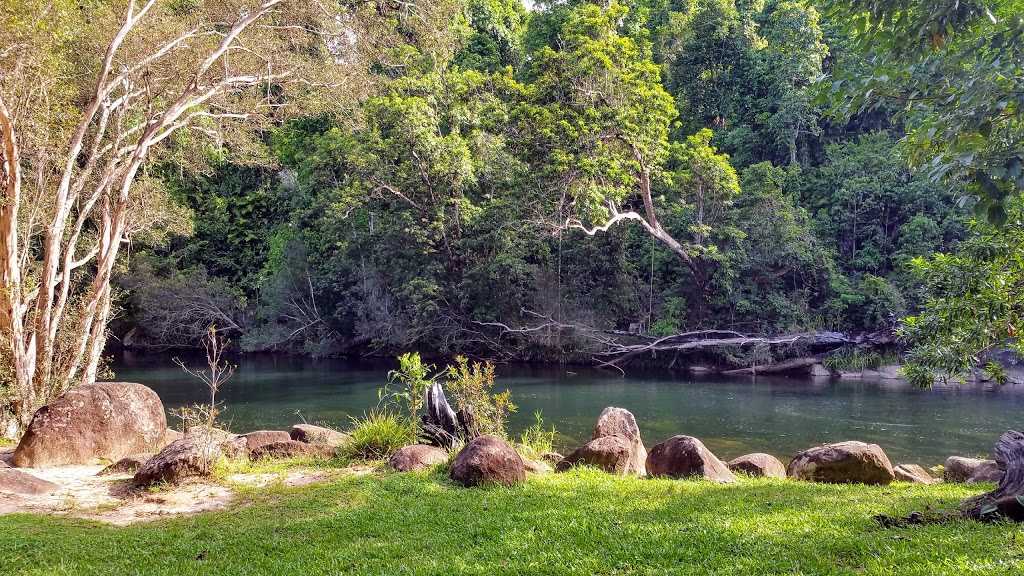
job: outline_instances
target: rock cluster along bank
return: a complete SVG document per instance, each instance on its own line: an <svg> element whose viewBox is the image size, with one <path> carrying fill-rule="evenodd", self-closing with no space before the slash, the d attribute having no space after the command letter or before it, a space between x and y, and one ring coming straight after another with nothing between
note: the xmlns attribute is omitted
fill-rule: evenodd
<svg viewBox="0 0 1024 576"><path fill-rule="evenodd" d="M601 412L591 439L563 458L556 454L545 454L543 460L554 464L556 472L562 472L579 465L592 466L612 474L674 478L703 478L722 483L736 482L735 472L751 475L827 483L857 483L884 486L894 481L928 484L941 481L917 464L900 464L894 467L880 446L858 441L846 441L809 448L795 455L787 465L774 456L766 453L751 453L726 462L714 455L698 438L679 434L656 445L648 452L644 446L635 417L626 409L610 407ZM518 462L529 462L516 454L513 447L500 438L486 436L469 443L455 458L451 475L457 483L467 486L486 484L513 484L524 480ZM998 482L1005 472L994 460L976 460L953 456L945 464L945 481L968 482ZM415 466L408 464L411 455L425 451L429 447L415 446L401 449L392 460L392 467L401 470L421 470L433 464L418 460ZM430 462L442 463L440 453L435 453ZM536 472L544 470L527 467L527 471Z"/></svg>
<svg viewBox="0 0 1024 576"><path fill-rule="evenodd" d="M196 427L181 434L167 428L163 405L152 390L134 383L100 383L78 387L39 410L12 457L13 469L0 460L0 492L34 494L56 491L60 488L15 468L85 465L115 462L101 473L132 473L135 485L144 486L159 482L176 483L186 478L209 475L218 458L249 458L330 457L351 438L338 431L300 423L287 432L261 430L238 435L215 429ZM887 484L893 481L928 483L939 481L917 464L892 465L879 445L850 441L808 448L794 456L787 465L771 454L751 453L724 463L694 436L676 435L646 450L635 416L623 408L608 407L599 415L592 438L565 457L549 452L535 462L520 455L506 440L495 436L481 436L465 445L452 462L450 476L455 483L465 486L518 484L530 473L560 472L585 464L619 475L676 478L704 478L723 483L736 482L735 471L750 475L833 483ZM945 482L1000 482L1006 467L993 460L982 460L952 456L944 464ZM401 448L389 462L392 468L403 472L422 470L448 461L448 452L432 446L416 445Z"/></svg>

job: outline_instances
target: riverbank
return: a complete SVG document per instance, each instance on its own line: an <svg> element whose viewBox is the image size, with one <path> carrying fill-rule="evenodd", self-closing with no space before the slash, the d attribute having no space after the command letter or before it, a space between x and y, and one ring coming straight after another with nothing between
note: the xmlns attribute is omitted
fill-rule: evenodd
<svg viewBox="0 0 1024 576"><path fill-rule="evenodd" d="M951 509L965 498L988 490L991 486L944 484L925 486L898 483L887 486L831 485L784 480L743 478L731 486L699 481L622 478L588 469L536 476L513 488L465 489L451 484L444 466L425 473L331 471L314 484L289 488L286 476L302 469L279 464L274 469L249 471L278 475L262 487L221 478L215 482L230 488L235 496L223 510L120 527L95 520L26 514L0 516L0 562L5 574L303 574L825 574L977 574L1014 573L1024 568L1024 527L960 521L884 529L872 517Z"/></svg>

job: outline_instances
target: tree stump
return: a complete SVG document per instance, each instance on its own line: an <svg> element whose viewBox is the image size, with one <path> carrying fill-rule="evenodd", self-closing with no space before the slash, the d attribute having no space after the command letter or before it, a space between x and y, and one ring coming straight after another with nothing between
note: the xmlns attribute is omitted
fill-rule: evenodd
<svg viewBox="0 0 1024 576"><path fill-rule="evenodd" d="M992 491L967 500L961 506L961 511L967 517L985 521L1008 518L1018 522L1024 521L1024 436L1021 432L1010 430L1003 434L995 446L996 462L1006 472L996 488Z"/></svg>
<svg viewBox="0 0 1024 576"><path fill-rule="evenodd" d="M426 395L426 405L427 413L421 416L421 431L424 438L434 445L450 449L460 442L458 435L456 415L448 403L440 383L435 382L428 389Z"/></svg>

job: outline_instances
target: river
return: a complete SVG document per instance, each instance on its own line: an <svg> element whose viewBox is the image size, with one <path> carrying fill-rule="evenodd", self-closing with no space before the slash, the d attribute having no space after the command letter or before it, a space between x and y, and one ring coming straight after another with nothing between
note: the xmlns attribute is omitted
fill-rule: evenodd
<svg viewBox="0 0 1024 576"><path fill-rule="evenodd" d="M726 378L648 371L621 375L583 367L506 365L498 366L495 392L509 388L518 411L511 416L508 429L514 436L533 423L535 411L541 411L546 426L557 428L556 447L567 452L588 439L598 415L605 406L625 407L635 415L648 448L677 433L698 437L718 456L726 460L750 452L770 452L785 462L798 451L818 444L857 439L882 445L894 464L905 462L933 466L951 455L988 456L1001 432L1024 425L1024 386L985 384L912 389L905 382L763 377ZM274 355L253 355L232 359L239 367L218 396L224 404L223 418L235 432L263 429L285 429L302 420L345 429L352 418L375 406L389 369L397 368L397 362L336 359L315 359ZM155 389L168 409L206 400L209 392L172 362L172 356L125 353L115 357L112 366L118 380L138 382ZM196 368L203 367L200 357L188 357L188 364Z"/></svg>

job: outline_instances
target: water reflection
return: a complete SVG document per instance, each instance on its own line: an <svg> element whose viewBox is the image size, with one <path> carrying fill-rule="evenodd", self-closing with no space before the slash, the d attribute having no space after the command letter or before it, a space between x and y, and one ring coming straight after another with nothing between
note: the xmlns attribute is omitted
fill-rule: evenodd
<svg viewBox="0 0 1024 576"><path fill-rule="evenodd" d="M935 465L951 454L988 455L997 437L1007 429L1023 426L1024 386L1000 386L989 383L965 386L937 386L930 390L916 390L899 381L839 381L824 379L698 377L660 372L620 375L578 367L509 365L498 367L498 386L510 388L519 411L511 417L509 430L516 435L533 422L533 412L540 410L546 422L557 427L562 450L588 439L598 414L605 406L621 406L635 413L648 447L676 433L700 437L717 455L726 459L754 451L770 452L785 460L797 451L821 443L853 439L879 443L894 461ZM393 362L361 360L320 360L274 355L241 357L237 373L221 392L233 429L284 428L301 419L344 427L350 418L375 405L388 370L396 367ZM115 359L113 367L119 379L141 382L156 389L169 409L205 399L205 390L173 364L170 355L126 354ZM200 358L186 358L191 365L201 365Z"/></svg>

